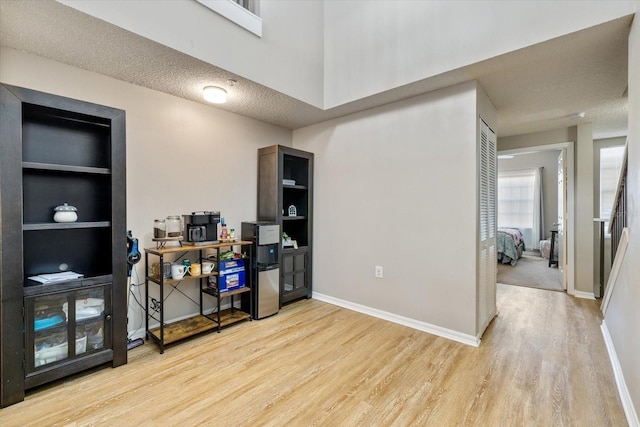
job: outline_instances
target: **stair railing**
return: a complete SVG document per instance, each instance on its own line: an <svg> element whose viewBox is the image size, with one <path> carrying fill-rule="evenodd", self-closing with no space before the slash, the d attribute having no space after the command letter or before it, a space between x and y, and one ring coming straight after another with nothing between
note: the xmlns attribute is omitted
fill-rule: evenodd
<svg viewBox="0 0 640 427"><path fill-rule="evenodd" d="M627 145L625 145L622 165L619 176L617 189L615 197L608 230L609 234L611 234L611 262L613 263L619 245L623 230L627 225L627 166L628 160Z"/></svg>

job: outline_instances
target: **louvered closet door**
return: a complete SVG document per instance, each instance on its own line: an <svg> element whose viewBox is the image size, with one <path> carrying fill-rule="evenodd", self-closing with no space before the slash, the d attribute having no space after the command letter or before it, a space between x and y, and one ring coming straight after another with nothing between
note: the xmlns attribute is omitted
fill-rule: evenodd
<svg viewBox="0 0 640 427"><path fill-rule="evenodd" d="M496 133L480 118L479 193L479 257L477 314L478 336L481 336L496 312L496 276L497 272L496 235L496 186L497 182Z"/></svg>

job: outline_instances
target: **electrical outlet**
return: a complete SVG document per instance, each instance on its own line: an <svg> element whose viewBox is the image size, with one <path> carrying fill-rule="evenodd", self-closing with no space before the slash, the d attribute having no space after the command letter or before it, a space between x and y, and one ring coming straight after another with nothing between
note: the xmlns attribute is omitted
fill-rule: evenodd
<svg viewBox="0 0 640 427"><path fill-rule="evenodd" d="M375 277L378 278L383 278L383 267L381 266L376 266L375 269Z"/></svg>

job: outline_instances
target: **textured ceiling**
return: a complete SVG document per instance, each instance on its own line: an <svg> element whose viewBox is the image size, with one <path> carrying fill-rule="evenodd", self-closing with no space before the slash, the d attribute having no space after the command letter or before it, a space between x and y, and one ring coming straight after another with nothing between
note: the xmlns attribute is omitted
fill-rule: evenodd
<svg viewBox="0 0 640 427"><path fill-rule="evenodd" d="M416 82L327 110L322 110L271 89L87 15L51 0L0 0L0 41L2 45L41 56L131 83L202 103L201 88L208 83L229 87L228 79L236 80L229 102L215 107L287 128L294 129L367 109L476 78L498 110L498 135L505 136L561 128L584 122L593 122L594 138L627 135L627 38L631 17L623 18L440 75ZM585 119L571 120L569 116L583 110L586 114Z"/></svg>

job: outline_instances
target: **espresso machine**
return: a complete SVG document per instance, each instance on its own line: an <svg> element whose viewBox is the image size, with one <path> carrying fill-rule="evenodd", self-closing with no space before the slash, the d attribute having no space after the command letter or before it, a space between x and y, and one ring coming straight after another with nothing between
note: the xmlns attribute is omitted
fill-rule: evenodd
<svg viewBox="0 0 640 427"><path fill-rule="evenodd" d="M253 304L252 311L254 319L261 319L275 314L279 311L280 303L280 278L279 257L280 235L280 226L271 222L258 221L260 222L241 222L241 236L242 240L253 242L253 258L251 268L252 282L252 300Z"/></svg>
<svg viewBox="0 0 640 427"><path fill-rule="evenodd" d="M183 238L188 244L197 245L202 245L216 243L218 242L218 223L220 223L220 211L200 211L198 212L194 212L190 215L183 215Z"/></svg>

